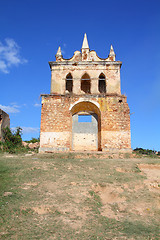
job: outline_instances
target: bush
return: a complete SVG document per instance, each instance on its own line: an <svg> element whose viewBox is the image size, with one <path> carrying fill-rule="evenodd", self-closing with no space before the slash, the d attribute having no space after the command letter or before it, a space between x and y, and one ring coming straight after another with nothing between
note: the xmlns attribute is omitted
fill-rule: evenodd
<svg viewBox="0 0 160 240"><path fill-rule="evenodd" d="M32 138L32 139L28 141L24 141L27 143L33 143L40 142L40 138Z"/></svg>
<svg viewBox="0 0 160 240"><path fill-rule="evenodd" d="M22 143L22 139L21 137L22 133L22 129L19 127L16 128L15 132L13 132L10 130L11 129L7 127L2 130L3 132L2 131L3 137L3 141L1 143L1 147L2 151L3 151L11 153L15 153L21 149L23 148Z"/></svg>
<svg viewBox="0 0 160 240"><path fill-rule="evenodd" d="M135 152L139 154L142 154L152 156L156 154L156 151L147 149L139 148L137 148L133 150Z"/></svg>

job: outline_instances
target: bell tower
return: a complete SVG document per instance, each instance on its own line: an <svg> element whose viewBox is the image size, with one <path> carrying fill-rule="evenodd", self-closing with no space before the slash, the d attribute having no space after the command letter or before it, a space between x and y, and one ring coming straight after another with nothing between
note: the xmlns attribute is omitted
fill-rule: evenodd
<svg viewBox="0 0 160 240"><path fill-rule="evenodd" d="M90 50L86 34L85 32L81 50L82 51L75 51L73 55L70 59L65 59L62 55L61 47L59 46L56 56L56 61L49 62L51 73L51 89L50 94L42 94L42 101L41 127L40 142L40 152L51 151L112 151L131 151L130 120L130 111L127 102L126 96L121 94L120 81L121 83L120 72L122 62L116 60L116 56L112 45L111 45L108 57L104 58L105 59L100 58L94 50Z"/></svg>

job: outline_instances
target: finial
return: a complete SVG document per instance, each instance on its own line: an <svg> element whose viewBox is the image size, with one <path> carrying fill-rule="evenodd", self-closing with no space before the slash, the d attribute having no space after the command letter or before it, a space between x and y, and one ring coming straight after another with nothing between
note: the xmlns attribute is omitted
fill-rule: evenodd
<svg viewBox="0 0 160 240"><path fill-rule="evenodd" d="M109 56L115 56L115 53L112 45L111 44Z"/></svg>
<svg viewBox="0 0 160 240"><path fill-rule="evenodd" d="M86 33L85 32L84 37L82 47L82 49L89 49L89 47Z"/></svg>
<svg viewBox="0 0 160 240"><path fill-rule="evenodd" d="M60 45L56 54L56 57L58 57L62 56L61 48Z"/></svg>
<svg viewBox="0 0 160 240"><path fill-rule="evenodd" d="M110 61L115 61L115 58L116 56L112 45L111 44L110 51L109 56L108 56Z"/></svg>

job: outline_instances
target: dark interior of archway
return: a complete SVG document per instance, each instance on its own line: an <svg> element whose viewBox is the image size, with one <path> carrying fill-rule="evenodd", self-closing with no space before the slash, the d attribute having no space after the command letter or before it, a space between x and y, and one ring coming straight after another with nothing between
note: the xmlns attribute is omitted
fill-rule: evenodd
<svg viewBox="0 0 160 240"><path fill-rule="evenodd" d="M81 90L85 92L86 93L90 93L91 83L90 82L90 78L88 74L86 73L82 76L81 83Z"/></svg>
<svg viewBox="0 0 160 240"><path fill-rule="evenodd" d="M66 90L68 90L71 94L73 90L73 84L72 80L67 80L66 83Z"/></svg>
<svg viewBox="0 0 160 240"><path fill-rule="evenodd" d="M90 93L90 80L81 80L81 90L85 92L86 93Z"/></svg>
<svg viewBox="0 0 160 240"><path fill-rule="evenodd" d="M66 90L68 90L71 94L73 90L73 84L72 75L70 74L68 74L66 78Z"/></svg>
<svg viewBox="0 0 160 240"><path fill-rule="evenodd" d="M101 74L99 77L99 86L98 84L99 92L102 93L106 93L106 85L105 76Z"/></svg>

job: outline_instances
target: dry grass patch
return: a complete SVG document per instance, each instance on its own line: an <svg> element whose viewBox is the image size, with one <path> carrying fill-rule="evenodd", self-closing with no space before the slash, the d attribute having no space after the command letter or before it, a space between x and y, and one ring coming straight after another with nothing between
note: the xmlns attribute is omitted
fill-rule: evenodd
<svg viewBox="0 0 160 240"><path fill-rule="evenodd" d="M0 239L77 239L137 239L141 240L152 239L159 239L159 192L158 175L160 159L111 159L105 158L103 154L99 155L86 153L80 154L68 153L70 154L55 154L27 156L23 155L19 155L11 157L0 155L0 191L1 195L0 208L0 224L1 228Z"/></svg>

